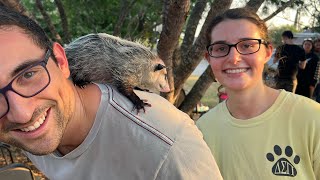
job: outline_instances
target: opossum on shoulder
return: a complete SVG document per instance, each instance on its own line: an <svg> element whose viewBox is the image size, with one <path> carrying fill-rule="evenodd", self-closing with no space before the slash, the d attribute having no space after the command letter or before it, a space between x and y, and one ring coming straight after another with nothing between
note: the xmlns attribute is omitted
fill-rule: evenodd
<svg viewBox="0 0 320 180"><path fill-rule="evenodd" d="M164 62L147 48L139 43L129 41L110 35L103 33L99 33L97 34L89 34L76 39L65 47L66 55L68 59L72 80L75 85L82 87L91 82L102 83L106 83L112 85L118 89L118 91L128 98L133 104L138 113L142 108L145 112L145 106L150 106L150 104L141 99L134 93L133 89L146 90L156 92L170 92L167 76L167 71Z"/></svg>

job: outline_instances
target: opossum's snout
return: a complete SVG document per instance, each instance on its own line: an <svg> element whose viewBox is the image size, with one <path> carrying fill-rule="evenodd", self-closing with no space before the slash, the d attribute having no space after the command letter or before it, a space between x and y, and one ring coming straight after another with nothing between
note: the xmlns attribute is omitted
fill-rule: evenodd
<svg viewBox="0 0 320 180"><path fill-rule="evenodd" d="M168 85L166 83L163 87L161 84L159 86L160 92L170 92L170 89Z"/></svg>
<svg viewBox="0 0 320 180"><path fill-rule="evenodd" d="M167 73L166 66L165 66L161 64L157 64L155 67L154 71L155 75L154 77L158 77L156 78L155 79L155 84L154 84L158 91L163 92L168 92L170 91L170 87L169 86Z"/></svg>

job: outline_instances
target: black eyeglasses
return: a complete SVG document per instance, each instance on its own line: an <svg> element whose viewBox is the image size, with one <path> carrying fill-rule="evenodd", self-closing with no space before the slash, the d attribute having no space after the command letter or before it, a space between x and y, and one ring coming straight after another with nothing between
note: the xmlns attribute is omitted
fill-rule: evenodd
<svg viewBox="0 0 320 180"><path fill-rule="evenodd" d="M260 48L260 45L263 44L267 45L267 43L265 40L261 39L244 39L246 40L242 40L235 44L230 44L219 42L211 44L208 47L207 45L207 50L210 56L215 58L224 57L228 55L230 51L231 47L235 47L236 49L240 54L245 55L252 54L258 52Z"/></svg>
<svg viewBox="0 0 320 180"><path fill-rule="evenodd" d="M45 57L43 61L37 62L25 69L12 79L12 80L8 85L1 89L0 90L0 119L4 117L9 111L10 108L7 96L6 97L6 92L8 91L12 91L21 96L25 98L29 98L34 96L38 94L46 88L49 84L51 80L50 77L49 73L46 67L48 60L51 55L51 51L49 48L46 53Z"/></svg>

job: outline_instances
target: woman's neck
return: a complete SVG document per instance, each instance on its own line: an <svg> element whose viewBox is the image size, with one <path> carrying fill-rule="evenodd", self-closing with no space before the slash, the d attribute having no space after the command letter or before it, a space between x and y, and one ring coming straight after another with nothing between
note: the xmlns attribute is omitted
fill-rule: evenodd
<svg viewBox="0 0 320 180"><path fill-rule="evenodd" d="M263 85L256 88L247 89L240 92L228 92L228 99L226 102L229 111L232 116L238 119L246 120L257 116L261 114L271 107L273 103L274 103L280 92L280 91L271 88L264 85Z"/></svg>

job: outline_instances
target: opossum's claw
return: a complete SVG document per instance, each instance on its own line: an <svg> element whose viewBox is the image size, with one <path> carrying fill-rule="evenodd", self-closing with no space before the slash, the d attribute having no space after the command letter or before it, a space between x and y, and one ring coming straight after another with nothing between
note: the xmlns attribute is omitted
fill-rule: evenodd
<svg viewBox="0 0 320 180"><path fill-rule="evenodd" d="M146 110L145 108L146 106L151 107L151 104L145 102L148 100L139 100L141 99L138 100L134 102L133 101L134 106L132 111L135 111L136 109L137 113L138 115L142 109L145 114Z"/></svg>
<svg viewBox="0 0 320 180"><path fill-rule="evenodd" d="M149 92L151 91L147 89L143 89L138 87L134 87L135 90L137 90Z"/></svg>
<svg viewBox="0 0 320 180"><path fill-rule="evenodd" d="M78 81L74 81L74 84L79 87L83 89L83 88L87 87L85 86L91 83L89 81L81 80L76 80Z"/></svg>

